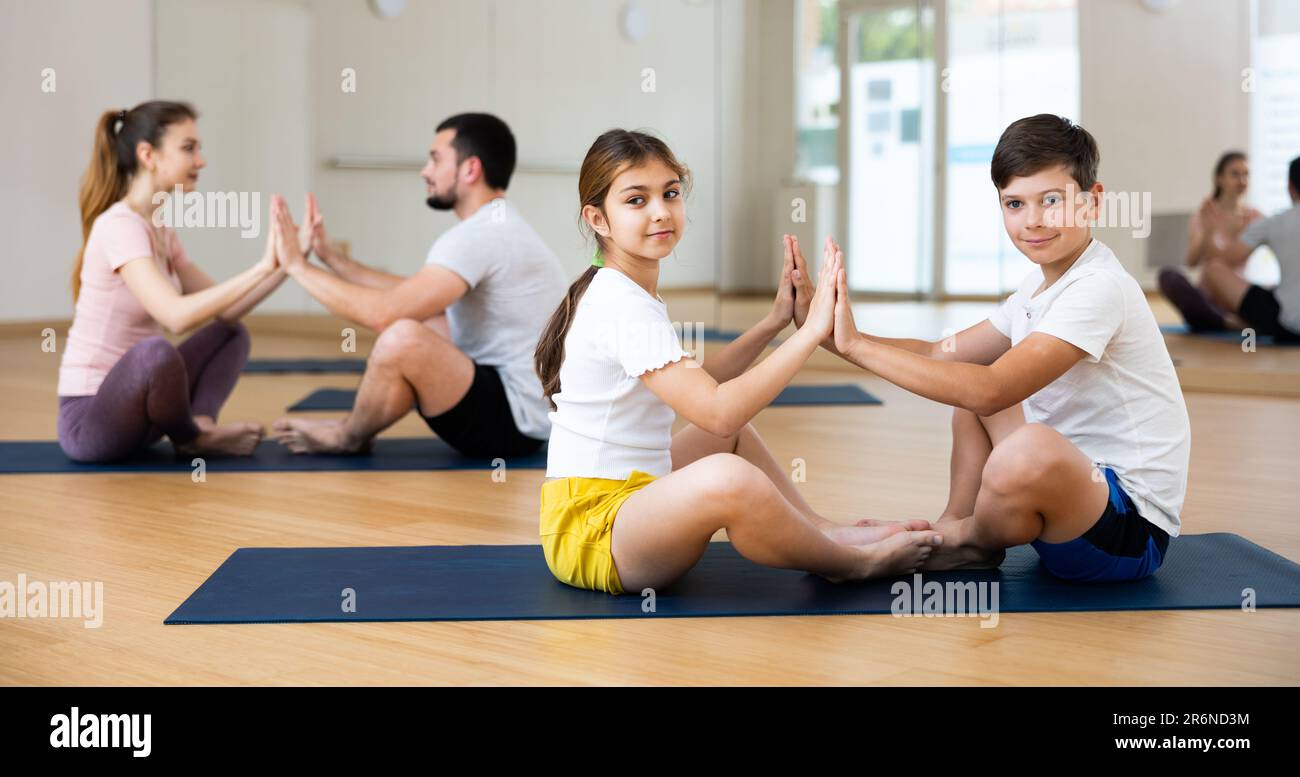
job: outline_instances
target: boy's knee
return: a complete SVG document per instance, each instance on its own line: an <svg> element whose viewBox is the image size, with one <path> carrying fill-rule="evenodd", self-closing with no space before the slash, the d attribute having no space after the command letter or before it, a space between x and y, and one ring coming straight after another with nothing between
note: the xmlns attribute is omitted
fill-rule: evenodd
<svg viewBox="0 0 1300 777"><path fill-rule="evenodd" d="M1045 484L1049 485L1059 472L1061 461L1058 449L1059 434L1044 424L1032 423L1020 427L992 450L982 475L982 487L988 488L1001 495L1010 495L1020 491L1031 490Z"/></svg>

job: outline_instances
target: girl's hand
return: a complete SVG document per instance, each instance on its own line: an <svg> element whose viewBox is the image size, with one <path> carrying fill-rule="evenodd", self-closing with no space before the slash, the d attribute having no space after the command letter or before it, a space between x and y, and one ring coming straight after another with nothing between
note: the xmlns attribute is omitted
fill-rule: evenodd
<svg viewBox="0 0 1300 777"><path fill-rule="evenodd" d="M772 310L768 315L768 319L773 328L779 331L785 328L794 316L795 294L792 277L793 267L793 260L790 247L791 235L784 236L785 254L781 277Z"/></svg>
<svg viewBox="0 0 1300 777"><path fill-rule="evenodd" d="M796 237L792 235L787 238L786 252L793 266L791 275L794 289L795 299L793 318L796 327L802 327L808 315L809 307L813 298L815 291L806 261L802 254Z"/></svg>
<svg viewBox="0 0 1300 777"><path fill-rule="evenodd" d="M298 231L293 223L287 207L282 197L275 195L272 200L272 218L276 232L276 253L280 266L289 271L306 263L306 259L300 248L298 240Z"/></svg>
<svg viewBox="0 0 1300 777"><path fill-rule="evenodd" d="M835 280L842 266L842 252L830 250L833 244L828 238L826 255L816 288L809 306L808 316L803 327L810 330L816 336L819 343L832 335L834 331L836 301L838 288Z"/></svg>
<svg viewBox="0 0 1300 777"><path fill-rule="evenodd" d="M273 217L270 221L267 239L263 254L254 266L260 271L268 274L276 270L279 265L276 253L276 245L278 238L278 227Z"/></svg>

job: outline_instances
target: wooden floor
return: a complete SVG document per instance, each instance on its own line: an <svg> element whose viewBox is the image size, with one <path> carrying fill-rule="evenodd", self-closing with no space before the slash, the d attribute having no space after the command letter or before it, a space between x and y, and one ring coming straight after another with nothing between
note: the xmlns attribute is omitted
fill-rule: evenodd
<svg viewBox="0 0 1300 777"><path fill-rule="evenodd" d="M163 619L237 547L536 543L539 472L511 472L503 484L480 472L394 473L209 473L207 483L193 484L187 474L0 475L0 580L103 580L107 612L101 629L85 629L79 621L51 619L0 620L0 683L9 684L847 684L1300 684L1300 610L1002 614L997 628L981 629L977 619L850 616L527 622L162 626ZM879 407L764 410L754 422L780 460L807 460L805 492L814 506L832 519L936 517L946 498L949 412L863 373L808 368L799 382L857 382L886 401ZM1190 483L1183 520L1185 533L1233 532L1300 562L1300 479L1295 476L1293 435L1300 429L1300 398L1196 391L1186 393L1194 431ZM56 355L40 351L39 325L0 330L1 439L49 439L54 436ZM356 375L244 376L222 417L272 422L288 404L320 386L354 386ZM254 356L338 356L338 321L254 319ZM926 329L975 323L984 308L895 303L861 307L858 318ZM1245 384L1276 381L1285 387L1300 370L1300 348L1239 361ZM728 302L719 309L700 300L669 300L689 317L732 328L763 312L761 303ZM1183 359L1215 367L1234 357L1231 344L1196 341L1173 344ZM388 432L400 436L428 433L413 415Z"/></svg>

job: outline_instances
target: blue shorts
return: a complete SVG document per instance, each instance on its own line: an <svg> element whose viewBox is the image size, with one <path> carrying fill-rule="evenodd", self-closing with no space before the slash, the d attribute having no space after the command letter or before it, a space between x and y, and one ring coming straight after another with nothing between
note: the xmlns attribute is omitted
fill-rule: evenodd
<svg viewBox="0 0 1300 777"><path fill-rule="evenodd" d="M1141 579L1154 573L1163 562L1170 538L1166 532L1141 516L1128 494L1124 491L1113 469L1102 467L1109 489L1109 501L1099 520L1082 537L1063 543L1049 543L1037 540L1031 543L1046 569L1056 577L1075 582L1103 582Z"/></svg>

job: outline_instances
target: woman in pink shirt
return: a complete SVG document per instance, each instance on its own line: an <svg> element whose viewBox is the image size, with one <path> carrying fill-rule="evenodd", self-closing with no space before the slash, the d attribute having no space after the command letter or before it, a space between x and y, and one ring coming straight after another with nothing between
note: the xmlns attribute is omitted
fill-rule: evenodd
<svg viewBox="0 0 1300 777"><path fill-rule="evenodd" d="M1262 212L1245 204L1245 194L1248 188L1249 170L1246 154L1230 150L1222 155L1215 166L1213 195L1205 200L1189 222L1189 238L1186 260L1188 267L1202 266L1220 255L1224 249L1234 244L1238 235L1252 222L1262 217ZM1217 331L1244 326L1234 315L1223 310L1214 303L1213 298L1204 287L1198 288L1177 268L1164 268L1158 275L1160 290L1180 312L1192 331ZM1244 275L1245 262L1241 261L1232 268L1238 275Z"/></svg>
<svg viewBox="0 0 1300 777"><path fill-rule="evenodd" d="M232 391L250 350L249 332L238 320L269 294L286 278L274 255L275 221L263 255L253 266L218 284L189 259L172 228L155 224L156 194L193 190L203 164L194 108L184 103L151 100L126 111L106 111L97 124L92 160L79 191L83 242L72 277L75 311L59 373L58 439L66 455L78 461L101 462L124 458L166 435L181 455L248 455L264 435L261 425L249 422L216 424L218 412ZM162 337L163 329L176 335L187 332L202 327L176 347ZM310 235L311 218L302 227Z"/></svg>

